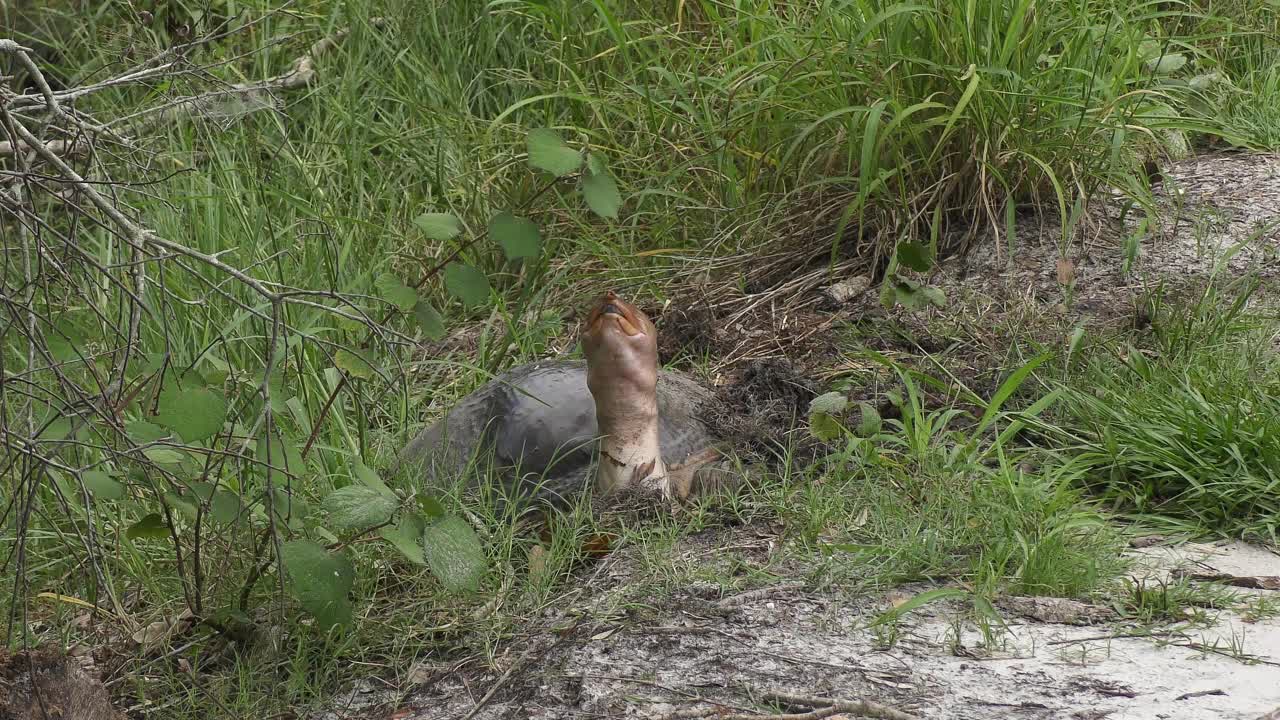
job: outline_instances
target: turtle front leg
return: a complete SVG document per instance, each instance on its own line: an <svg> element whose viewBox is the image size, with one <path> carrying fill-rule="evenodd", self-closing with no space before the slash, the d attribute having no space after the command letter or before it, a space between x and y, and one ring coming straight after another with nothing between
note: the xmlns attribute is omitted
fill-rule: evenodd
<svg viewBox="0 0 1280 720"><path fill-rule="evenodd" d="M670 475L664 461L655 454L646 454L649 459L640 459L634 454L620 457L619 453L602 450L597 473L596 493L602 497L636 493L646 495L656 495L665 499L671 497Z"/></svg>

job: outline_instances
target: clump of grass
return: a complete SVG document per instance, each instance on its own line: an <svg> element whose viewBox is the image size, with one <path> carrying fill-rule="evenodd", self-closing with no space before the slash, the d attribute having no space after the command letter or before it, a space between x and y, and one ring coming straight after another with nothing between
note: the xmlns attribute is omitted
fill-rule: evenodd
<svg viewBox="0 0 1280 720"><path fill-rule="evenodd" d="M1093 492L1147 522L1161 520L1187 529L1276 541L1280 518L1280 363L1272 348L1277 326L1245 314L1246 303L1257 284L1251 283L1224 289L1212 284L1189 305L1156 305L1150 348L1129 347L1091 356L1065 385L1057 432L1091 469L1085 481Z"/></svg>
<svg viewBox="0 0 1280 720"><path fill-rule="evenodd" d="M964 581L984 596L1006 593L1072 597L1087 596L1114 578L1124 565L1119 555L1121 538L1085 500L1077 482L1088 466L1035 449L1017 448L1007 444L1008 428L1020 420L999 407L1029 375L1018 370L989 403L985 424L953 408L929 409L913 373L899 373L905 391L893 399L902 416L881 424L863 422L862 435L849 430L847 447L831 455L798 485L777 489L775 509L799 537L833 556L866 584L877 586L907 581L950 579ZM998 432L986 435L984 425Z"/></svg>

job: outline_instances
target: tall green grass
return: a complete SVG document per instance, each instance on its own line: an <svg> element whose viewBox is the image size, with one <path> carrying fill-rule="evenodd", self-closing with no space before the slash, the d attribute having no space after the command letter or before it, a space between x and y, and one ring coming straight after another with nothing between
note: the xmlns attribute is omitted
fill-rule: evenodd
<svg viewBox="0 0 1280 720"><path fill-rule="evenodd" d="M1280 364L1274 345L1278 325L1245 309L1256 284L1238 282L1226 287L1212 285L1188 303L1158 304L1150 344L1146 348L1130 345L1094 355L1069 379L1055 436L1067 441L1067 450L1092 468L1084 480L1093 492L1112 502L1117 510L1148 522L1198 533L1205 532L1277 543L1280 526Z"/></svg>

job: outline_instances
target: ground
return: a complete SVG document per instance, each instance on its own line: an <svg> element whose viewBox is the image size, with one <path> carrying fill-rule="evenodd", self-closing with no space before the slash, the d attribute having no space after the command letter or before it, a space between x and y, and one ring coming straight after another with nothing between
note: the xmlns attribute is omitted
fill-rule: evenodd
<svg viewBox="0 0 1280 720"><path fill-rule="evenodd" d="M936 606L903 622L893 646L886 649L883 634L865 629L868 620L919 587L901 588L877 596L852 599L836 591L810 592L792 582L724 598L707 597L693 586L665 608L625 608L614 573L627 562L624 556L603 561L583 583L591 598L575 592L572 605L543 617L544 629L511 648L485 673L448 666L419 666L412 672L421 683L404 697L367 688L340 699L346 706L323 717L461 718L690 717L687 710L749 711L762 690L839 699L869 698L923 718L1111 718L1116 720L1217 718L1251 720L1280 704L1280 620L1252 620L1224 611L1209 628L1176 623L1149 637L1124 637L1134 630L1099 619L1079 624L1044 622L1006 610L1007 632L993 648L983 647L982 630L963 620L957 607ZM1280 576L1280 554L1239 543L1149 548L1133 551L1150 562L1146 580L1168 579L1174 571L1191 567L1235 574ZM703 561L730 545L760 553L762 563L777 545L751 528L690 539L676 563ZM1242 645L1249 658L1233 656L1232 648Z"/></svg>
<svg viewBox="0 0 1280 720"><path fill-rule="evenodd" d="M721 585L694 583L657 596L637 580L645 549L624 547L582 569L513 642L499 645L486 662L440 658L419 662L395 691L369 683L343 695L319 717L472 718L707 717L756 712L810 712L817 706L767 701L769 692L851 701L870 700L922 718L1257 718L1280 705L1280 622L1273 611L1280 577L1280 556L1275 549L1238 542L1188 543L1157 539L1130 549L1134 592L1171 587L1188 574L1258 577L1272 589L1231 588L1231 600L1186 607L1159 625L1118 622L1109 606L1007 596L998 603L1006 628L975 622L972 606L957 601L928 604L887 625L870 625L875 616L936 585L920 583L868 593L850 591L817 570L835 558L796 555L776 527L750 524L720 527L685 537L660 561L682 569L736 558L740 572L768 577L757 589L724 596ZM782 313L754 314L692 303L660 316L664 361L683 353L716 355L708 373L735 405L727 431L745 444L777 431L840 369L837 344L814 334L778 332L784 316L810 315L803 327L891 318L924 342L967 332L970 347L1033 327L1045 341L1061 341L1078 322L1117 326L1141 324L1143 293L1160 283L1179 289L1207 276L1234 244L1249 241L1222 263L1225 274L1259 269L1266 303L1280 244L1280 157L1222 154L1169 164L1157 195L1160 224L1136 239L1140 252L1126 273L1126 243L1137 227L1138 210L1119 220L1119 206L1096 207L1063 253L1058 250L1055 219L1020 217L1013 261L990 240L975 253L944 261L931 279L951 298L948 307L915 316L879 309L874 287L835 302L819 282L790 298ZM773 323L771 341L760 342L763 319ZM746 295L734 307L752 307Z"/></svg>

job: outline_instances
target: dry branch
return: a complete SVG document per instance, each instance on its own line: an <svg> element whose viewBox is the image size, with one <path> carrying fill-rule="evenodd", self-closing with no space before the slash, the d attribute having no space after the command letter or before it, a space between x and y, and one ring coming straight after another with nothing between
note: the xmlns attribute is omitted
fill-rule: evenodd
<svg viewBox="0 0 1280 720"><path fill-rule="evenodd" d="M148 135L161 126L190 117L209 119L244 114L262 109L279 107L278 94L308 87L317 78L316 61L331 51L349 35L350 29L343 29L313 43L307 52L294 60L287 72L256 82L231 84L227 87L195 95L176 98L100 125L87 123L82 119L71 121L62 110L58 94L51 89L31 57L30 50L11 40L0 38L0 53L14 54L35 80L39 94L16 95L3 102L13 111L34 105L38 101L63 121L76 126L76 130L108 135L112 140L133 145L132 139ZM23 137L21 143L10 141L0 142L0 156L12 156L19 145L25 150L42 148L61 156L85 149L86 137L77 132L68 132L69 138L39 142ZM156 63L153 67L127 73L121 77L94 85L98 89L139 83L157 79L175 70L175 63ZM386 28L385 18L373 18L368 22L376 29ZM69 95L78 98L87 93L81 92Z"/></svg>

